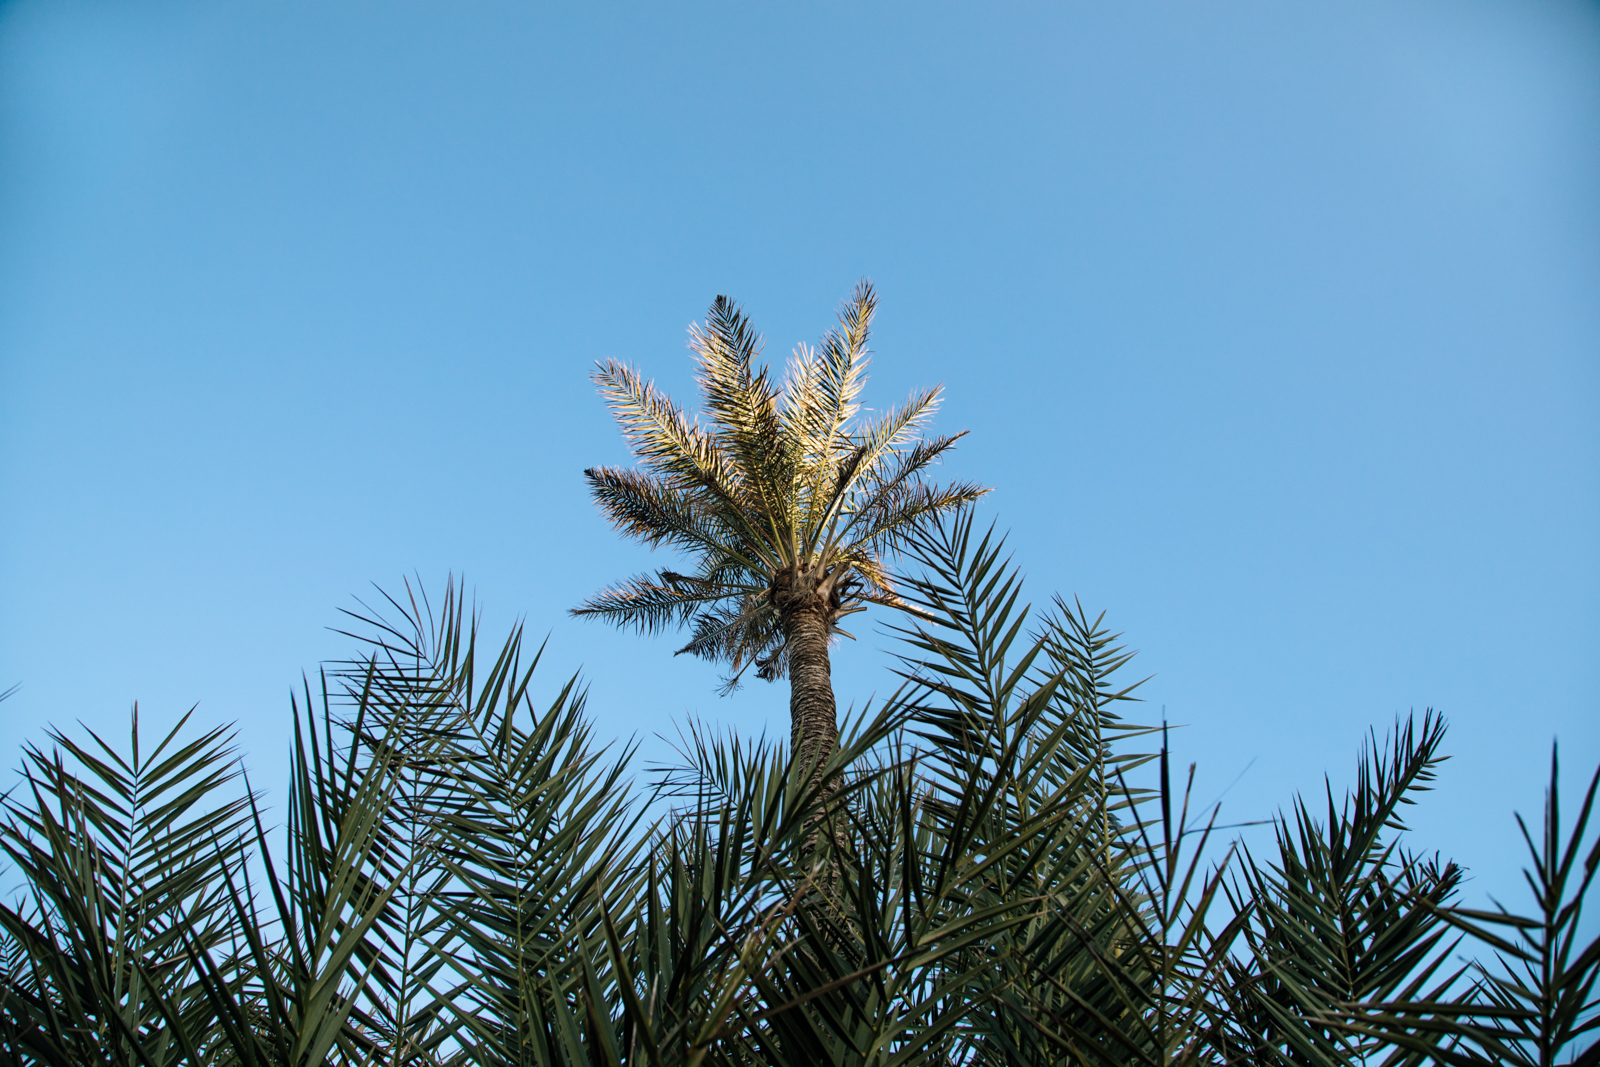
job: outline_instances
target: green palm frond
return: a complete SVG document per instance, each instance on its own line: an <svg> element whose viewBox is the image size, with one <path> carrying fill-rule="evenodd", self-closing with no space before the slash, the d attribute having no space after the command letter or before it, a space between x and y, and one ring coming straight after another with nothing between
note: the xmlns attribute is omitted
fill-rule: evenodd
<svg viewBox="0 0 1600 1067"><path fill-rule="evenodd" d="M652 547L667 545L689 551L716 550L729 543L728 532L718 528L717 516L696 499L674 491L659 478L636 471L602 467L584 471L595 500L612 524Z"/></svg>
<svg viewBox="0 0 1600 1067"><path fill-rule="evenodd" d="M609 762L593 747L578 679L569 679L545 706L536 706L530 694L543 649L524 659L521 626L514 628L493 658L478 662L475 625L452 584L436 617L423 597L387 598L388 612L362 612L351 632L379 654L347 666L354 703L375 705L371 717L411 740L404 763L395 768L398 802L389 809L391 847L413 865L383 920L381 997L368 1011L385 1043L385 1064L513 1063L566 1054L584 1015L578 977L597 949L594 892L617 912L638 887L628 836L634 824L622 778L630 754Z"/></svg>
<svg viewBox="0 0 1600 1067"><path fill-rule="evenodd" d="M1443 915L1453 926L1491 950L1493 962L1474 961L1474 994L1463 1001L1408 1004L1378 1005L1364 1029L1381 1037L1431 1026L1423 1041L1412 1037L1406 1045L1452 1067L1506 1064L1515 1067L1546 1067L1557 1063L1596 1067L1600 1062L1600 940L1582 909L1600 871L1600 835L1593 832L1590 821L1600 794L1600 768L1591 776L1569 829L1563 828L1558 751L1553 745L1542 825L1534 833L1519 814L1516 819L1528 851L1529 865L1523 872L1533 908L1519 913L1497 903L1493 910L1449 907Z"/></svg>
<svg viewBox="0 0 1600 1067"><path fill-rule="evenodd" d="M1529 829L1531 914L1454 907L1458 870L1403 848L1403 807L1429 786L1441 759L1442 720L1425 714L1363 752L1349 796L1296 804L1278 822L1273 861L1223 848L1208 854L1216 813L1194 818L1168 749L1141 755L1125 743L1148 732L1118 715L1137 685L1120 679L1133 653L1075 599L1035 613L1002 539L964 513L920 527L905 542L902 688L846 723L837 747L813 755L689 728L682 759L646 796L630 785L628 757L595 746L576 677L534 700L541 650L524 653L520 624L497 646L479 645L478 618L453 581L437 606L418 587L348 614L361 653L297 696L282 844L270 849L263 806L236 770L227 731L174 731L153 745L52 733L52 749L28 749L23 783L6 798L0 843L24 894L0 909L0 1064L39 1067L495 1067L506 1065L944 1067L1422 1067L1596 1065L1600 952L1581 911L1600 866L1591 820L1600 778L1590 780L1574 821L1562 819L1554 764L1542 833ZM774 620L731 597L694 616L704 640L735 656L746 628ZM1492 956L1464 971L1445 965L1461 936ZM725 564L660 580L689 589L727 576ZM1148 761L1160 786L1141 792L1122 779Z"/></svg>
<svg viewBox="0 0 1600 1067"><path fill-rule="evenodd" d="M731 595L722 585L708 585L664 569L654 576L644 575L635 576L590 598L578 612L604 618L614 623L648 634L688 623L704 611L719 609Z"/></svg>
<svg viewBox="0 0 1600 1067"><path fill-rule="evenodd" d="M249 805L229 788L239 778L228 731L217 728L182 742L187 715L151 748L145 747L135 707L129 745L124 750L90 731L87 745L52 730L53 752L28 746L22 797L8 797L0 844L33 890L29 909L0 908L0 926L34 965L17 1004L70 1006L70 1016L32 1014L30 1040L69 1060L91 1048L117 1062L179 1062L188 1028L181 1020L206 1015L203 989L187 959L193 944L215 949L230 938L230 906L222 883L242 866ZM40 957L43 945L71 947Z"/></svg>
<svg viewBox="0 0 1600 1067"><path fill-rule="evenodd" d="M1373 1055L1388 1063L1419 1062L1416 1052L1395 1043L1406 1027L1398 1024L1387 1037L1364 1036L1343 1024L1352 1005L1437 1000L1453 986L1460 973L1444 966L1455 944L1443 911L1461 881L1460 868L1412 856L1400 846L1401 810L1429 787L1440 761L1445 722L1430 711L1420 720L1400 722L1387 748L1373 738L1358 760L1356 787L1340 802L1328 788L1321 818L1302 800L1276 822L1276 862L1263 866L1250 857L1241 869L1244 889L1235 909L1251 917L1242 932L1250 953L1233 962L1230 1013L1242 1033L1237 1042L1259 1059L1287 1056L1330 1067L1369 1062Z"/></svg>

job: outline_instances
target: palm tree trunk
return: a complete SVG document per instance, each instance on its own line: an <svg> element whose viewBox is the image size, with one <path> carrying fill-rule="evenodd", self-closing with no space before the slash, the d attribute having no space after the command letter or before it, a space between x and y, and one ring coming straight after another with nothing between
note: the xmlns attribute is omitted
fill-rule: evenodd
<svg viewBox="0 0 1600 1067"><path fill-rule="evenodd" d="M834 751L838 736L835 695L832 688L828 628L825 620L826 602L814 597L815 603L798 605L786 618L787 659L791 686L791 749L807 766L820 767Z"/></svg>
<svg viewBox="0 0 1600 1067"><path fill-rule="evenodd" d="M826 599L814 595L785 614L788 666L791 688L791 748L810 783L835 751L838 738L835 697L832 689ZM838 899L838 861L836 857L819 872L819 880L808 893L810 911L828 943L838 950L851 942L847 919ZM840 826L825 813L838 789L837 780L824 786L806 817L801 847L802 856L814 856L825 832L824 821L832 827L830 835L836 850L841 846Z"/></svg>

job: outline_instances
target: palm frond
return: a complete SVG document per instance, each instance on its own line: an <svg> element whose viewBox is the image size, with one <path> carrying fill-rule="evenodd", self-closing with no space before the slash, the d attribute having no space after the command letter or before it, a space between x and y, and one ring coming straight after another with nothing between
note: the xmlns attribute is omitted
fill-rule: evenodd
<svg viewBox="0 0 1600 1067"><path fill-rule="evenodd" d="M1263 867L1252 860L1242 866L1244 893L1235 908L1251 918L1242 930L1250 954L1233 962L1230 1011L1241 1032L1238 1042L1260 1056L1291 1055L1335 1065L1364 1063L1376 1054L1393 1063L1415 1062L1418 1054L1397 1042L1425 1031L1438 1016L1411 1026L1391 1017L1391 1032L1383 1038L1343 1025L1348 1011L1365 1012L1361 1005L1439 1000L1460 976L1445 965L1455 944L1443 912L1462 878L1457 866L1428 861L1403 851L1395 834L1405 829L1400 813L1435 778L1445 731L1445 721L1431 713L1399 723L1386 749L1374 736L1360 757L1355 788L1339 802L1328 788L1321 820L1302 799L1276 823L1277 862Z"/></svg>
<svg viewBox="0 0 1600 1067"><path fill-rule="evenodd" d="M594 376L634 454L645 464L646 468L666 478L681 490L703 490L721 504L722 517L742 533L750 545L766 546L762 525L750 525L751 491L741 472L719 446L714 436L701 429L633 369L614 360L601 363ZM774 566L778 557L766 557L763 562Z"/></svg>
<svg viewBox="0 0 1600 1067"><path fill-rule="evenodd" d="M1297 803L1278 820L1275 859L1209 848L1217 814L1194 815L1165 740L1156 754L1126 747L1147 732L1116 713L1138 686L1121 679L1132 655L1103 618L1064 598L1035 614L1002 538L964 513L930 522L907 539L901 689L848 721L835 748L822 752L689 730L682 759L646 797L630 786L628 758L595 746L576 677L533 699L541 649L523 654L521 625L480 657L477 613L453 581L436 603L417 585L346 614L360 652L297 696L283 846L271 848L260 799L236 773L227 732L176 730L150 747L136 729L126 744L53 732L51 750L29 748L23 785L7 798L0 843L27 893L0 911L0 1064L142 1067L487 1067L508 1064L906 1067L1097 1064L1112 1067L1594 1065L1600 947L1582 932L1582 905L1600 864L1590 821L1600 777L1591 780L1573 826L1562 822L1554 761L1543 832L1528 830L1534 913L1455 907L1457 869L1403 848L1404 806L1429 787L1442 758L1443 722L1429 712L1364 750L1350 794ZM718 641L783 647L724 602ZM1459 935L1499 955L1466 974L1445 964ZM661 578L686 589L719 587L715 569ZM1149 761L1160 786L1134 790L1123 777Z"/></svg>
<svg viewBox="0 0 1600 1067"><path fill-rule="evenodd" d="M181 1038L207 1027L203 988L188 961L192 944L216 948L231 939L229 901L219 884L242 865L248 802L226 793L239 776L229 731L221 727L181 741L189 714L148 750L134 708L129 746L120 749L92 732L86 745L51 730L52 751L26 747L22 797L7 797L0 846L27 881L32 899L26 910L0 907L0 926L28 968L14 977L6 999L17 1008L18 1039L67 1062L91 1049L120 1063L182 1056Z"/></svg>
<svg viewBox="0 0 1600 1067"><path fill-rule="evenodd" d="M778 394L770 382L767 368L754 366L762 344L745 314L726 296L718 296L708 312L705 327L690 326L690 348L695 352L699 370L697 381L722 452L739 473L752 498L747 503L754 521L766 520L766 531L774 542L781 546L786 531L793 528L793 469L788 451L783 448Z"/></svg>
<svg viewBox="0 0 1600 1067"><path fill-rule="evenodd" d="M853 298L841 307L839 329L827 331L818 350L799 349L791 366L790 387L786 390L784 410L786 433L798 467L804 471L802 490L804 509L802 524L807 531L819 530L825 521L831 498L828 490L846 456L857 450L849 429L860 408L859 398L865 382L868 359L867 346L877 298L870 282L859 282Z"/></svg>
<svg viewBox="0 0 1600 1067"><path fill-rule="evenodd" d="M1591 835L1590 822L1600 788L1600 769L1591 777L1570 830L1564 830L1560 803L1558 754L1554 745L1542 824L1537 835L1517 816L1531 863L1523 870L1534 908L1521 914L1498 904L1494 910L1449 907L1443 914L1452 925L1493 951L1493 965L1475 961L1475 995L1464 1003L1379 1005L1368 1027L1386 1035L1420 1015L1428 1015L1440 1040L1409 1042L1453 1067L1484 1064L1543 1065L1563 1062L1590 1067L1600 1063L1600 996L1600 938L1584 928L1583 905L1600 869L1600 835Z"/></svg>
<svg viewBox="0 0 1600 1067"><path fill-rule="evenodd" d="M677 492L659 476L616 468L598 467L583 472L594 498L604 514L620 532L653 547L665 544L685 550L724 551L725 537L718 537L717 518L697 497Z"/></svg>
<svg viewBox="0 0 1600 1067"><path fill-rule="evenodd" d="M572 612L576 615L595 615L646 634L653 634L674 625L683 625L708 608L718 605L732 597L747 595L747 589L717 585L706 585L664 569L654 576L638 575L594 596Z"/></svg>

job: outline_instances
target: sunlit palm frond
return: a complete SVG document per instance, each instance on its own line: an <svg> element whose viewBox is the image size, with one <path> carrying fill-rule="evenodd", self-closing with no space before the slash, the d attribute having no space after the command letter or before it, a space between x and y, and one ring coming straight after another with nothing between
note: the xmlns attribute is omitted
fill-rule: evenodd
<svg viewBox="0 0 1600 1067"><path fill-rule="evenodd" d="M916 441L919 433L931 420L941 403L942 387L935 386L915 394L904 403L893 408L854 435L856 443L863 450L862 473L876 471L879 464L900 450Z"/></svg>
<svg viewBox="0 0 1600 1067"><path fill-rule="evenodd" d="M903 605L895 593L892 573L877 556L860 549L852 549L849 556L855 576L860 581L847 587L849 597L872 603L882 603L897 606Z"/></svg>
<svg viewBox="0 0 1600 1067"><path fill-rule="evenodd" d="M916 478L963 434L927 442L916 440L915 429L930 416L937 402L938 389L933 389L891 413L854 438L834 470L832 488L821 507L815 509L817 517L808 548L813 552L824 553L823 544L836 544L840 539L861 538L859 530L873 499L895 485L901 485Z"/></svg>
<svg viewBox="0 0 1600 1067"><path fill-rule="evenodd" d="M873 474L870 485L862 487L859 501L851 510L850 520L837 533L850 547L844 551L854 551L857 545L870 545L879 551L894 552L900 550L910 533L932 518L954 513L989 492L986 488L971 482L958 482L942 486L931 485L923 479L923 473L962 436L957 435L920 443L897 456L894 464Z"/></svg>
<svg viewBox="0 0 1600 1067"><path fill-rule="evenodd" d="M823 399L826 422L823 427L823 438L830 446L842 436L859 409L859 397L865 382L870 332L877 305L876 291L869 281L861 281L852 298L841 308L839 329L828 331L822 342L818 379L818 387Z"/></svg>
<svg viewBox="0 0 1600 1067"><path fill-rule="evenodd" d="M779 414L783 445L789 454L789 463L798 472L809 472L814 464L827 461L824 422L822 415L823 396L820 389L820 368L816 350L802 343L796 346L787 362L779 404ZM804 495L806 489L803 485L795 491Z"/></svg>
<svg viewBox="0 0 1600 1067"><path fill-rule="evenodd" d="M914 441L911 446L880 457L876 463L869 465L863 448L860 475L855 481L849 506L850 513L857 514L871 509L877 497L896 488L916 481L964 436L966 432Z"/></svg>
<svg viewBox="0 0 1600 1067"><path fill-rule="evenodd" d="M945 486L914 484L903 486L884 496L862 524L863 529L851 530L862 539L856 543L871 545L874 551L890 554L899 552L916 529L927 521L956 514L988 490L969 484L957 483Z"/></svg>
<svg viewBox="0 0 1600 1067"><path fill-rule="evenodd" d="M813 535L828 515L830 495L839 467L856 448L849 429L859 410L859 397L865 382L871 322L876 308L876 296L869 281L859 283L852 299L841 306L839 328L827 331L818 349L804 349L796 356L805 360L804 374L795 376L802 389L786 397L794 449L803 464L802 487L805 504L804 528Z"/></svg>
<svg viewBox="0 0 1600 1067"><path fill-rule="evenodd" d="M694 423L669 399L628 365L610 359L599 364L593 375L629 445L645 467L684 487L703 487L726 501L739 501L743 494L739 472L730 465L711 435Z"/></svg>
<svg viewBox="0 0 1600 1067"><path fill-rule="evenodd" d="M720 295L709 310L704 327L690 327L690 348L695 352L699 368L697 380L719 444L754 497L755 509L768 520L767 530L775 539L793 523L792 467L787 449L783 448L778 392L773 388L767 368L752 365L759 356L762 342L745 315L732 300Z"/></svg>
<svg viewBox="0 0 1600 1067"><path fill-rule="evenodd" d="M783 397L783 445L789 456L788 462L794 476L795 525L799 541L810 543L829 506L828 489L835 484L839 467L851 450L849 443L833 431L831 414L820 386L821 370L816 351L800 345L791 361Z"/></svg>

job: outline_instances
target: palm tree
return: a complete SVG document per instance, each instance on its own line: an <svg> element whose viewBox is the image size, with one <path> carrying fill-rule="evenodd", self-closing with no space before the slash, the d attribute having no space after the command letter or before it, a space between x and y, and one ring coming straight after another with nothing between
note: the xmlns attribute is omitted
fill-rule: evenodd
<svg viewBox="0 0 1600 1067"><path fill-rule="evenodd" d="M666 569L633 577L594 596L573 611L650 633L674 626L692 627L691 640L680 651L729 665L723 691L731 691L750 666L763 680L790 679L792 751L815 765L832 753L837 735L828 646L842 619L871 605L902 606L885 559L928 519L966 504L988 490L967 481L940 488L923 481L928 468L963 435L921 437L940 400L940 386L913 394L905 404L869 422L858 421L858 398L867 375L869 332L877 301L873 286L863 280L817 348L797 347L780 388L758 362L762 341L736 303L718 295L704 323L689 329L705 411L692 418L627 364L606 360L593 375L640 464L639 468L595 467L584 472L597 504L620 532L653 547L670 546L694 559L693 574Z"/></svg>

